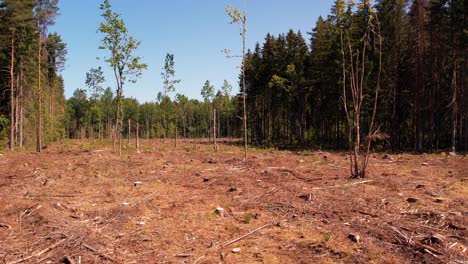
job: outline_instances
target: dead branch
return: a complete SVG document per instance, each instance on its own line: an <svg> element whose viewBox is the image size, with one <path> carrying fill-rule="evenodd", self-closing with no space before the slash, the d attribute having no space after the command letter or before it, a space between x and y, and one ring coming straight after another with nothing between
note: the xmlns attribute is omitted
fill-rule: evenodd
<svg viewBox="0 0 468 264"><path fill-rule="evenodd" d="M374 218L379 217L378 215L374 214L359 210L352 210L355 212L365 215L369 216Z"/></svg>
<svg viewBox="0 0 468 264"><path fill-rule="evenodd" d="M145 202L149 199L155 195L161 190L159 189L150 194L140 201L136 202L135 203L130 206L133 207L134 207Z"/></svg>
<svg viewBox="0 0 468 264"><path fill-rule="evenodd" d="M437 255L443 255L443 253L432 247L427 245L425 245L417 241L415 241L405 233L394 226L388 225L392 230L393 230L406 241L406 244L418 248L418 249L426 252L429 253L435 257L437 257Z"/></svg>
<svg viewBox="0 0 468 264"><path fill-rule="evenodd" d="M373 182L373 180L366 180L364 181L354 182L352 183L337 185L325 187L316 187L311 189L314 190L322 190L335 188L346 187L353 186L361 184L365 184L371 182Z"/></svg>
<svg viewBox="0 0 468 264"><path fill-rule="evenodd" d="M83 243L82 245L87 249L95 253L99 256L105 259L109 260L113 262L118 262L115 259L106 254L101 252L87 244Z"/></svg>
<svg viewBox="0 0 468 264"><path fill-rule="evenodd" d="M174 257L184 258L188 258L192 257L192 254L186 253L178 253L180 254L175 254Z"/></svg>
<svg viewBox="0 0 468 264"><path fill-rule="evenodd" d="M4 228L11 229L11 225L10 225L4 223L0 223L0 228Z"/></svg>
<svg viewBox="0 0 468 264"><path fill-rule="evenodd" d="M25 261L35 257L39 257L44 254L55 248L67 240L68 239L63 239L59 241L44 249L40 251L37 251L28 256L12 262L7 263L9 264L12 264L21 263Z"/></svg>
<svg viewBox="0 0 468 264"><path fill-rule="evenodd" d="M205 257L206 256L202 256L198 258L194 263L195 264L197 264L201 259Z"/></svg>
<svg viewBox="0 0 468 264"><path fill-rule="evenodd" d="M76 262L69 256L64 256L63 260L62 258L62 263L64 263L75 264Z"/></svg>
<svg viewBox="0 0 468 264"><path fill-rule="evenodd" d="M271 223L268 223L248 233L229 242L223 245L222 247L225 247L235 243L255 233L263 229L272 225Z"/></svg>

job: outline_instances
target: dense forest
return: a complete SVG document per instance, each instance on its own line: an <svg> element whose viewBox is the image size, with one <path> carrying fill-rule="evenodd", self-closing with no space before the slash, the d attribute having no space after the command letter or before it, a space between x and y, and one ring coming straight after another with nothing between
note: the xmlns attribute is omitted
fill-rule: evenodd
<svg viewBox="0 0 468 264"><path fill-rule="evenodd" d="M328 17L318 19L307 40L303 33L291 31L275 36L267 34L263 44L259 44L247 54L246 71L250 133L252 141L259 144L310 145L326 148L342 148L347 144L346 115L343 107L341 34L348 36L352 41L359 42L364 28L366 16L375 15L379 21L382 44L382 72L376 119L380 130L388 135L385 146L395 151L400 150L431 151L450 148L454 144L457 149L467 149L468 143L468 104L465 90L466 76L466 44L467 37L466 2L435 0L429 1L379 0L372 7L369 1L361 1L358 5L348 4L343 1L336 1ZM378 62L375 44L365 62L368 69L364 81L364 90L373 95L375 74ZM362 110L365 115L370 115L372 104L366 104Z"/></svg>
<svg viewBox="0 0 468 264"><path fill-rule="evenodd" d="M291 31L275 36L267 33L264 42L247 51L244 63L245 71L249 143L261 146L299 146L332 149L347 149L348 143L347 112L344 105L352 105L351 97L344 95L347 85L354 85L353 79L346 81L346 76L355 76L353 54L365 40L369 42L367 53L363 54L357 73L361 76L362 98L373 98L377 88L377 109L375 115L375 130L383 134L379 147L395 151L434 151L446 149L464 151L468 150L468 101L465 89L467 65L465 44L468 38L465 0L404 0L352 1L336 0L329 15L318 19L310 32ZM154 93L154 101L141 103L134 99L121 96L121 90L103 87L102 69L98 68L82 74L87 86L76 89L71 98L64 99L64 83L60 73L64 66L67 49L59 34L47 32L58 12L57 0L1 0L0 6L0 139L9 140L9 147L35 146L39 150L48 143L66 138L111 139L115 130L116 118L123 120L118 130L124 138L135 133L137 124L139 136L145 138L179 137L184 138L212 137L214 125L218 137L242 137L242 95L231 96L232 85L225 81L223 87L215 88L207 81L200 89L203 101L188 98L176 92L174 57L168 54L161 82L164 89ZM363 128L372 128L373 100L363 100L361 119ZM376 21L372 26L373 37L364 40L362 36L369 27L369 20ZM239 80L241 91L243 82L241 73Z"/></svg>

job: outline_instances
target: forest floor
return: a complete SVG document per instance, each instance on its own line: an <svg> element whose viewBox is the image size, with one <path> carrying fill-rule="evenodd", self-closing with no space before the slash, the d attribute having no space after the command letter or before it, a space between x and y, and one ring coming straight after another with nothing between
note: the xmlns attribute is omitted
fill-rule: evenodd
<svg viewBox="0 0 468 264"><path fill-rule="evenodd" d="M40 154L26 151L0 154L0 263L468 263L468 156L451 156L444 153L416 155L375 153L371 156L367 181L348 179L348 157L342 152L308 151L287 151L251 149L248 161L243 161L243 149L228 142L220 144L218 153L214 153L208 142L184 141L175 149L172 142L142 141L142 153L136 153L133 146L124 149L121 157L113 153L111 144L67 141L50 146ZM224 209L220 214L215 211L219 206Z"/></svg>

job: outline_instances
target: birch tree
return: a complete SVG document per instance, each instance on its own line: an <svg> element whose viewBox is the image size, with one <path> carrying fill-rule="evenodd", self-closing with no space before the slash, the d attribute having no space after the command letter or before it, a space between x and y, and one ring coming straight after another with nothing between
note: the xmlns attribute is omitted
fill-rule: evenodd
<svg viewBox="0 0 468 264"><path fill-rule="evenodd" d="M135 55L136 50L138 49L141 43L128 34L128 30L120 14L113 11L109 0L104 0L100 7L104 21L100 25L98 31L104 35L101 40L102 44L99 49L106 50L111 54L104 60L109 64L113 71L117 85L116 90L116 104L117 102L115 132L113 147L115 152L117 137L119 142L119 153L121 156L122 140L122 105L123 89L126 82L136 83L137 79L148 66L141 62L141 57Z"/></svg>

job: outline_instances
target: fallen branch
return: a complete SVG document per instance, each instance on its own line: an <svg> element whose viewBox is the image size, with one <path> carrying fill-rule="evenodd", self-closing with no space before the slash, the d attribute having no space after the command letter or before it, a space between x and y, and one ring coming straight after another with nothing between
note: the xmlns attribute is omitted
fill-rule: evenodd
<svg viewBox="0 0 468 264"><path fill-rule="evenodd" d="M364 181L356 182L345 184L331 186L325 187L316 187L311 189L314 190L322 190L335 188L346 187L353 186L361 184L365 184L371 182L373 182L373 180L366 180Z"/></svg>
<svg viewBox="0 0 468 264"><path fill-rule="evenodd" d="M255 233L267 227L271 226L270 222L246 234L231 241L223 245L222 247L225 247L235 243Z"/></svg>
<svg viewBox="0 0 468 264"><path fill-rule="evenodd" d="M105 259L109 260L113 262L117 262L116 260L106 254L99 251L89 245L88 245L84 243L82 245L87 249L95 253L101 257Z"/></svg>
<svg viewBox="0 0 468 264"><path fill-rule="evenodd" d="M374 218L379 217L378 215L374 214L359 210L352 210L355 212L365 215L369 216Z"/></svg>
<svg viewBox="0 0 468 264"><path fill-rule="evenodd" d="M75 261L69 256L64 256L64 258L63 258L61 263L64 263L75 264Z"/></svg>
<svg viewBox="0 0 468 264"><path fill-rule="evenodd" d="M253 197L255 198L251 200L256 201L261 198L271 193L272 191L273 193L276 189L274 186L273 188L256 197Z"/></svg>
<svg viewBox="0 0 468 264"><path fill-rule="evenodd" d="M397 228L390 225L387 225L399 235L406 240L406 243L411 246L416 247L420 250L421 250L430 254L435 257L437 257L437 255L443 255L443 253L432 247L427 245L425 245L417 241L415 241L410 237L404 233L404 232L397 229Z"/></svg>
<svg viewBox="0 0 468 264"><path fill-rule="evenodd" d="M189 258L193 256L192 254L186 253L178 253L180 254L175 254L174 257L187 258Z"/></svg>
<svg viewBox="0 0 468 264"><path fill-rule="evenodd" d="M68 239L63 239L59 241L44 249L40 251L37 251L28 256L12 262L10 262L7 264L12 264L21 263L25 261L35 257L39 257L42 255L55 248L67 240Z"/></svg>
<svg viewBox="0 0 468 264"><path fill-rule="evenodd" d="M202 256L198 258L194 263L195 264L197 264L201 259L205 257L206 256Z"/></svg>
<svg viewBox="0 0 468 264"><path fill-rule="evenodd" d="M7 224L3 223L0 223L0 228L4 228L11 229L11 226Z"/></svg>
<svg viewBox="0 0 468 264"><path fill-rule="evenodd" d="M134 207L140 204L144 203L149 199L155 195L159 192L161 188L159 188L159 189L150 194L140 201L136 202L135 203L130 206L133 207Z"/></svg>
<svg viewBox="0 0 468 264"><path fill-rule="evenodd" d="M350 169L345 167L335 165L333 164L328 164L328 166L341 169Z"/></svg>
<svg viewBox="0 0 468 264"><path fill-rule="evenodd" d="M28 198L71 198L76 197L76 195L66 194L49 194L51 195L43 194L28 194L24 196Z"/></svg>

